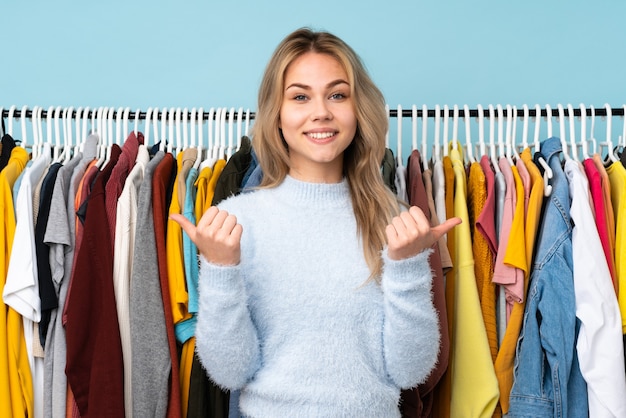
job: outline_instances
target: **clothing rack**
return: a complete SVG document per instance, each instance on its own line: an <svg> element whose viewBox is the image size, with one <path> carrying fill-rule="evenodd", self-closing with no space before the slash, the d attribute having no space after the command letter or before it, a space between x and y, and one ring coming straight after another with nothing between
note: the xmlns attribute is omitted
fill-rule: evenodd
<svg viewBox="0 0 626 418"><path fill-rule="evenodd" d="M590 106L585 109L586 116L598 116L603 117L608 115L610 109L611 116L624 116L626 107L609 107L605 106L594 108ZM116 118L123 115L131 119L146 120L149 111L139 110L130 110L126 108L119 108L112 111L112 117ZM528 116L536 117L539 112L541 117L547 117L550 111L553 116L557 116L557 106L553 107L546 106L540 108L534 107L528 107ZM410 117L415 116L420 118L424 117L424 108L415 106L411 109L404 109L400 112L402 117ZM33 108L23 107L19 109L15 108L12 114L13 118L33 118ZM166 112L171 112L180 109L166 108L154 108L151 112L151 118L156 117L159 121ZM453 118L455 114L460 117L465 117L466 109L448 107L447 115ZM85 107L86 116L84 110L80 117L95 117L99 108L90 109ZM49 112L58 112L59 106L41 110L41 118L47 118ZM69 108L66 117L75 118L79 116L80 109ZM479 116L481 112L478 108L467 109L470 117L475 118ZM216 117L216 113L204 110L201 117L205 120ZM430 108L425 110L428 118L433 118L437 116L437 110ZM573 116L581 117L584 111L579 107L572 108ZM2 118L7 118L11 116L11 109L2 108ZM515 117L523 117L525 113L525 108L516 108ZM398 109L389 109L389 117L398 117ZM487 107L483 107L482 111L483 117L490 117L490 111ZM441 107L439 111L439 117L446 117L446 108ZM250 120L254 119L255 112L245 110ZM569 117L570 110L564 106L563 111L564 116ZM508 116L508 108L503 110L504 117ZM187 109L187 118L191 118L191 111ZM231 107L229 112L235 112L234 108ZM242 112L242 108L238 108L236 112Z"/></svg>

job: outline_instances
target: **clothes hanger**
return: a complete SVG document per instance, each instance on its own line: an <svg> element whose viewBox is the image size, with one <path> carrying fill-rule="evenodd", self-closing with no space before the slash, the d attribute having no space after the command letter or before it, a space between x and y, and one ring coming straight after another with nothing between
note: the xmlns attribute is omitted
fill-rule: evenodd
<svg viewBox="0 0 626 418"><path fill-rule="evenodd" d="M4 125L2 122L4 108L1 105L0 108L0 138L5 135L4 128L3 130Z"/></svg>
<svg viewBox="0 0 626 418"><path fill-rule="evenodd" d="M173 107L169 109L168 116L167 125L168 123L168 136L169 140L167 146L168 153L174 153L172 152L173 142L175 141L174 128L174 124L175 110ZM176 157L179 154L175 154Z"/></svg>
<svg viewBox="0 0 626 418"><path fill-rule="evenodd" d="M193 143L195 136L193 131L197 131L197 155L196 160L193 167L197 170L199 170L202 161L203 143L203 121L204 111L201 106L196 113L196 108L192 108L192 112L191 123L196 125L195 129L192 129L192 141Z"/></svg>
<svg viewBox="0 0 626 418"><path fill-rule="evenodd" d="M570 132L570 147L573 160L580 161L578 155L578 146L576 142L575 131L575 119L573 107L571 104L567 104L568 113L568 117Z"/></svg>
<svg viewBox="0 0 626 418"><path fill-rule="evenodd" d="M154 141L153 140L153 145L161 144L159 144L159 136L158 125L159 111L158 107L155 107L152 111L152 126Z"/></svg>
<svg viewBox="0 0 626 418"><path fill-rule="evenodd" d="M82 124L81 128L80 137L81 139L79 148L80 152L84 152L84 145L87 138L89 134L88 129L88 123L89 119L90 109L91 108L87 107L83 109Z"/></svg>
<svg viewBox="0 0 626 418"><path fill-rule="evenodd" d="M129 132L128 126L130 111L130 107L125 107L124 110L122 122L123 122L123 138L117 138L116 141L117 144L120 145L128 138Z"/></svg>
<svg viewBox="0 0 626 418"><path fill-rule="evenodd" d="M585 105L581 102L579 105L581 115L580 120L580 125L581 147L583 160L589 159L590 157L588 150L588 144L586 136L586 116L587 114Z"/></svg>
<svg viewBox="0 0 626 418"><path fill-rule="evenodd" d="M515 120L513 116L513 111L511 105L507 104L506 107L507 112L506 115L506 120L505 141L504 146L505 144L505 155L507 160L511 166L514 166L515 164L512 157L513 154L512 147L513 124Z"/></svg>
<svg viewBox="0 0 626 418"><path fill-rule="evenodd" d="M80 147L82 142L81 132L81 128L82 116L83 109L80 105L76 110L74 124L75 122L75 138L76 138L73 149L73 155L77 155L80 151Z"/></svg>
<svg viewBox="0 0 626 418"><path fill-rule="evenodd" d="M53 106L49 106L47 111L46 120L46 142L51 145L53 144L52 132L53 122L54 108Z"/></svg>
<svg viewBox="0 0 626 418"><path fill-rule="evenodd" d="M560 102L557 106L559 121L560 135L560 139L562 147L562 153L564 157L565 161L569 161L571 159L569 155L567 142L566 135L565 123L564 114L564 109Z"/></svg>
<svg viewBox="0 0 626 418"><path fill-rule="evenodd" d="M62 107L57 105L54 112L54 127L55 129L53 155L53 161L56 163L60 163L62 159L61 150L62 152L63 146L61 145L60 130L60 123Z"/></svg>
<svg viewBox="0 0 626 418"><path fill-rule="evenodd" d="M151 119L152 111L153 111L152 107L149 107L146 112L144 126L144 144L149 147L150 141L149 143L151 124Z"/></svg>
<svg viewBox="0 0 626 418"><path fill-rule="evenodd" d="M551 168L542 155L538 155L535 159L539 164L543 170L544 188L544 197L550 196L552 190L552 186L549 181L553 178L553 172ZM540 106L537 103L535 106L535 122L534 141L535 155L540 152L540 147L539 136L540 132L541 110ZM549 106L546 107L549 109ZM551 118L551 112L550 115Z"/></svg>
<svg viewBox="0 0 626 418"><path fill-rule="evenodd" d="M13 134L13 124L14 114L16 109L16 105L12 105L9 110L8 115L8 127L7 132L14 140L15 138ZM1 115L2 114L0 110L0 117Z"/></svg>
<svg viewBox="0 0 626 418"><path fill-rule="evenodd" d="M250 108L246 109L245 120L245 135L248 136L249 136L249 132L250 118Z"/></svg>
<svg viewBox="0 0 626 418"><path fill-rule="evenodd" d="M428 146L427 142L428 136L427 137L428 125L428 109L426 104L423 104L422 107L422 156L421 154L423 169L425 170L429 167L428 162Z"/></svg>
<svg viewBox="0 0 626 418"><path fill-rule="evenodd" d="M453 116L452 121L453 119L452 128L452 146L454 150L458 150L458 131L459 113L459 109L457 104L456 104L454 105L453 106Z"/></svg>
<svg viewBox="0 0 626 418"><path fill-rule="evenodd" d="M484 132L484 110L482 104L477 105L478 116L479 142L479 154L482 158L482 156L487 155Z"/></svg>
<svg viewBox="0 0 626 418"><path fill-rule="evenodd" d="M215 110L213 107L209 109L208 120L207 141L207 145L204 158L200 164L200 171L207 167L212 168L214 164L213 157L212 159L214 143L213 136L214 132L213 124L214 124L213 120L215 116Z"/></svg>
<svg viewBox="0 0 626 418"><path fill-rule="evenodd" d="M240 107L237 112L237 133L236 137L237 145L237 149L240 149L241 145L242 135L242 129L243 113L243 109L244 108Z"/></svg>
<svg viewBox="0 0 626 418"><path fill-rule="evenodd" d="M592 154L596 154L598 151L598 146L597 141L595 137L595 119L596 115L595 112L595 108L592 104L590 107L591 118L590 139L589 139L593 145L593 150Z"/></svg>
<svg viewBox="0 0 626 418"><path fill-rule="evenodd" d="M523 104L523 120L522 141L522 145L524 150L529 147L528 140L528 133L529 113L529 109L527 104Z"/></svg>
<svg viewBox="0 0 626 418"><path fill-rule="evenodd" d="M412 106L411 113L412 134L411 138L411 142L412 150L417 150L417 145L418 141L417 134L417 107L414 103Z"/></svg>
<svg viewBox="0 0 626 418"><path fill-rule="evenodd" d="M471 139L470 115L470 111L469 107L466 103L463 107L464 111L465 132L466 142L466 153L469 163L471 164L476 162L473 152L473 145Z"/></svg>
<svg viewBox="0 0 626 418"><path fill-rule="evenodd" d="M182 108L178 107L175 112L175 118L176 140L176 154L180 153L181 152L187 148L184 145L181 133L181 109Z"/></svg>
<svg viewBox="0 0 626 418"><path fill-rule="evenodd" d="M39 134L38 127L39 129L38 116L40 107L36 105L33 108L31 114L31 125L33 138L33 142L31 148L31 159L36 159L38 155L38 150ZM25 113L22 114L25 115Z"/></svg>
<svg viewBox="0 0 626 418"><path fill-rule="evenodd" d="M442 162L441 156L440 135L441 115L440 111L440 107L437 103L435 106L435 128L434 154L436 162Z"/></svg>
<svg viewBox="0 0 626 418"><path fill-rule="evenodd" d="M518 110L515 104L512 108L512 131L511 140L512 152L512 156L515 162L520 161L520 157L518 148L517 143L517 119Z"/></svg>
<svg viewBox="0 0 626 418"><path fill-rule="evenodd" d="M137 135L138 137L139 128L140 110L139 108L135 110L134 115L134 124L133 131L136 137ZM145 143L145 139L144 137L144 141Z"/></svg>
<svg viewBox="0 0 626 418"><path fill-rule="evenodd" d="M402 149L402 106L398 104L397 109L397 135L396 154L396 158L398 166L401 167L403 166Z"/></svg>
<svg viewBox="0 0 626 418"><path fill-rule="evenodd" d="M195 127L195 122L197 111L195 107L189 113L188 108L184 108L183 113L183 143L188 145L188 147L197 149Z"/></svg>
<svg viewBox="0 0 626 418"><path fill-rule="evenodd" d="M228 137L227 158L228 161L235 151L234 128L234 122L235 108L231 107L228 114Z"/></svg>
<svg viewBox="0 0 626 418"><path fill-rule="evenodd" d="M443 120L443 135L441 145L442 152L444 157L448 156L448 144L450 143L449 130L448 132L449 124L449 108L447 104L444 105Z"/></svg>
<svg viewBox="0 0 626 418"><path fill-rule="evenodd" d="M500 173L501 171L499 167L496 153L495 142L495 110L493 104L488 105L490 124L490 156L492 165L495 173Z"/></svg>
<svg viewBox="0 0 626 418"><path fill-rule="evenodd" d="M70 107L64 109L62 118L63 126L63 131L64 143L60 158L63 162L64 165L68 163L72 155L73 145L72 129L72 125L71 116L74 110L74 108L70 106Z"/></svg>
<svg viewBox="0 0 626 418"><path fill-rule="evenodd" d="M161 122L160 135L159 150L165 152L166 150L166 133L167 125L166 127L168 110L164 107L161 111Z"/></svg>
<svg viewBox="0 0 626 418"><path fill-rule="evenodd" d="M26 113L27 107L28 106L24 105L21 110L21 134L22 136L20 145L25 148L27 147L27 137L26 118L27 120Z"/></svg>
<svg viewBox="0 0 626 418"><path fill-rule="evenodd" d="M504 126L505 124L504 119L503 108L501 104L496 105L497 114L498 136L498 162L502 158L506 156L505 153Z"/></svg>
<svg viewBox="0 0 626 418"><path fill-rule="evenodd" d="M606 136L607 156L609 161L614 163L620 160L617 157L614 152L612 140L611 136L612 114L612 110L609 104L605 102L606 116ZM605 157L605 161L607 161Z"/></svg>

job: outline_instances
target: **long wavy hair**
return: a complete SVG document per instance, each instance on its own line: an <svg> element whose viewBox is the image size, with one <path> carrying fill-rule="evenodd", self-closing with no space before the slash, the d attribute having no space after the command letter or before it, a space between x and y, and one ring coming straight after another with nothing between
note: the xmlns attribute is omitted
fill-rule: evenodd
<svg viewBox="0 0 626 418"><path fill-rule="evenodd" d="M399 211L398 200L383 182L380 169L386 148L385 140L388 124L383 95L371 79L360 58L350 46L332 33L314 31L308 28L302 28L290 34L278 45L267 66L259 89L257 113L252 133L254 149L263 173L263 179L259 187L274 187L281 183L289 171L289 149L279 130L279 116L284 94L284 77L289 66L295 59L308 52L326 54L336 59L343 67L346 72L351 91L357 123L356 136L343 154L343 171L349 185L358 234L362 241L365 259L371 272L369 280L379 280L382 270L381 252L386 242L385 228Z"/></svg>

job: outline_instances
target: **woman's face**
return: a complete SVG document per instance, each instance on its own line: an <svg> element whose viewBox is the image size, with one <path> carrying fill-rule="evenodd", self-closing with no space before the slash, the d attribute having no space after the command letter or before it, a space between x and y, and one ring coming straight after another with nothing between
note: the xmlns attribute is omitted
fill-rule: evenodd
<svg viewBox="0 0 626 418"><path fill-rule="evenodd" d="M334 58L329 55L312 52L308 52L294 60L288 67L284 77L284 86L279 125L289 150L290 166L290 175L304 181L333 183L341 181L343 173L343 154L354 138L357 126L353 100L347 75L341 64Z"/></svg>

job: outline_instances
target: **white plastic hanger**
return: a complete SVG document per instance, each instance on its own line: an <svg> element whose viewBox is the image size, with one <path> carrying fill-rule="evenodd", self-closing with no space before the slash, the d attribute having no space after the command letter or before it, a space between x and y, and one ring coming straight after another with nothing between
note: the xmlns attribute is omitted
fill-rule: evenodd
<svg viewBox="0 0 626 418"><path fill-rule="evenodd" d="M82 123L80 135L81 140L80 143L79 149L82 153L84 150L84 145L87 138L89 134L88 128L88 124L90 112L90 108L86 106L83 110Z"/></svg>
<svg viewBox="0 0 626 418"><path fill-rule="evenodd" d="M544 188L544 196L550 196L552 190L552 186L549 181L553 178L553 173L551 167L547 163L545 159L540 155L537 160L543 170ZM534 143L535 153L540 152L540 143L539 138L540 132L541 110L540 106L537 103L535 106L535 122ZM550 115L551 118L551 112Z"/></svg>
<svg viewBox="0 0 626 418"><path fill-rule="evenodd" d="M466 152L469 163L471 164L476 162L473 152L473 145L471 140L470 111L469 106L466 104L463 106L464 110L465 133L466 139Z"/></svg>
<svg viewBox="0 0 626 418"><path fill-rule="evenodd" d="M167 149L169 153L173 153L173 144L175 141L174 123L175 115L175 108L171 107L169 110L168 115L168 134L169 140L167 145ZM179 155L176 152L175 156Z"/></svg>
<svg viewBox="0 0 626 418"><path fill-rule="evenodd" d="M116 144L120 145L128 138L129 132L128 123L129 121L130 109L131 108L128 107L124 108L123 117L123 138L121 139L116 139Z"/></svg>
<svg viewBox="0 0 626 418"><path fill-rule="evenodd" d="M444 157L448 156L448 145L450 140L449 133L449 108L447 104L445 104L443 110L444 108L443 119L443 133L441 145L442 152Z"/></svg>
<svg viewBox="0 0 626 418"><path fill-rule="evenodd" d="M478 120L479 138L479 153L480 157L487 155L485 140L484 129L484 110L482 105L478 103L477 107L478 115L477 122Z"/></svg>
<svg viewBox="0 0 626 418"><path fill-rule="evenodd" d="M198 170L202 161L203 143L203 121L204 111L201 106L196 112L196 107L192 108L191 121L192 125L195 125L195 128L191 130L192 134L192 142L194 142L197 133L197 157L193 167ZM196 134L193 133L196 132Z"/></svg>
<svg viewBox="0 0 626 418"><path fill-rule="evenodd" d="M505 148L504 129L504 125L505 125L503 108L501 104L496 105L497 114L498 136L498 160L503 157L505 157Z"/></svg>
<svg viewBox="0 0 626 418"><path fill-rule="evenodd" d="M200 165L200 171L207 167L212 168L215 162L213 159L213 154L214 140L213 138L214 132L213 128L215 115L215 109L210 107L208 117L207 143L207 145L204 157Z"/></svg>
<svg viewBox="0 0 626 418"><path fill-rule="evenodd" d="M175 126L176 134L175 132L176 138L176 153L177 155L181 152L186 149L184 146L182 139L181 130L181 109L182 108L178 107L175 112Z"/></svg>
<svg viewBox="0 0 626 418"><path fill-rule="evenodd" d="M440 107L437 103L435 106L435 125L434 151L433 153L435 157L435 161L438 162L442 161L441 156L440 134L441 116L440 111Z"/></svg>
<svg viewBox="0 0 626 418"><path fill-rule="evenodd" d="M616 155L615 155L611 136L612 134L612 110L609 104L605 102L606 116L606 137L607 155L609 159L612 163L619 161Z"/></svg>
<svg viewBox="0 0 626 418"><path fill-rule="evenodd" d="M81 136L81 125L83 113L83 108L79 106L76 110L74 124L75 122L75 141L73 151L73 155L77 155L79 153L81 144L83 140Z"/></svg>
<svg viewBox="0 0 626 418"><path fill-rule="evenodd" d="M513 113L511 105L507 104L506 107L507 112L506 115L505 145L505 155L507 160L512 167L515 163L512 156L513 154L512 148L513 124L515 117L513 117Z"/></svg>
<svg viewBox="0 0 626 418"><path fill-rule="evenodd" d="M397 109L397 131L396 158L398 166L401 167L403 166L402 149L402 106L398 104Z"/></svg>
<svg viewBox="0 0 626 418"><path fill-rule="evenodd" d="M16 105L12 105L9 110L8 115L8 127L7 132L14 140L15 138L13 132L13 124L14 114L16 109ZM0 118L2 113L0 109Z"/></svg>
<svg viewBox="0 0 626 418"><path fill-rule="evenodd" d="M622 115L623 121L623 127L622 140L621 144L622 148L626 149L626 104L624 105L623 106L623 117Z"/></svg>
<svg viewBox="0 0 626 418"><path fill-rule="evenodd" d="M237 132L236 136L237 146L237 150L241 148L242 132L243 113L243 109L244 108L240 107L237 112Z"/></svg>
<svg viewBox="0 0 626 418"><path fill-rule="evenodd" d="M163 107L161 111L161 120L160 137L159 150L164 152L166 151L167 125L167 118L168 112L167 108Z"/></svg>
<svg viewBox="0 0 626 418"><path fill-rule="evenodd" d="M584 160L590 158L590 156L588 148L588 144L586 134L586 118L587 116L586 107L582 102L579 105L581 115L580 118L580 127L581 145L582 155Z"/></svg>
<svg viewBox="0 0 626 418"><path fill-rule="evenodd" d="M523 120L522 141L522 145L524 150L529 147L528 140L528 131L529 113L529 109L527 104L523 104Z"/></svg>
<svg viewBox="0 0 626 418"><path fill-rule="evenodd" d="M21 110L21 136L22 136L20 145L25 148L27 147L27 137L26 118L27 120L26 113L27 107L28 106L24 105Z"/></svg>
<svg viewBox="0 0 626 418"><path fill-rule="evenodd" d="M501 171L499 167L498 160L496 153L495 140L495 110L493 104L488 105L490 124L490 157L493 168L496 173L500 173Z"/></svg>
<svg viewBox="0 0 626 418"><path fill-rule="evenodd" d="M228 145L226 155L227 153L227 161L232 156L235 151L234 128L235 108L231 107L228 114Z"/></svg>
<svg viewBox="0 0 626 418"><path fill-rule="evenodd" d="M3 130L3 125L4 124L0 123L0 139L3 135L4 137L5 132ZM4 108L1 105L0 107L0 120L2 119L3 115Z"/></svg>
<svg viewBox="0 0 626 418"><path fill-rule="evenodd" d="M427 134L428 128L428 109L426 104L423 104L422 107L422 155L421 154L423 169L425 170L429 167L428 162L428 138Z"/></svg>
<svg viewBox="0 0 626 418"><path fill-rule="evenodd" d="M549 139L553 136L552 125L552 110L549 104L545 104L547 105L545 106L547 117L546 115L547 123L547 135Z"/></svg>
<svg viewBox="0 0 626 418"><path fill-rule="evenodd" d="M39 123L38 119L40 106L34 106L31 112L31 124L33 139L31 149L31 159L35 159L38 155L39 131Z"/></svg>
<svg viewBox="0 0 626 418"><path fill-rule="evenodd" d="M54 112L54 108L53 106L49 106L47 110L46 117L46 142L52 146L54 142L52 136L53 118Z"/></svg>
<svg viewBox="0 0 626 418"><path fill-rule="evenodd" d="M578 152L578 146L576 142L575 131L575 117L573 107L571 104L567 104L568 113L568 117L570 132L570 147L573 160L579 161Z"/></svg>
<svg viewBox="0 0 626 418"><path fill-rule="evenodd" d="M57 163L61 162L61 158L62 158L61 154L62 148L60 134L60 123L62 108L61 106L56 106L54 113L54 127L55 129L53 155L53 162Z"/></svg>
<svg viewBox="0 0 626 418"><path fill-rule="evenodd" d="M564 109L560 102L557 106L559 120L560 134L560 138L562 149L562 153L564 157L565 161L569 161L571 159L569 155L567 142L566 135L566 131L564 113Z"/></svg>
<svg viewBox="0 0 626 418"><path fill-rule="evenodd" d="M151 123L152 107L149 107L146 112L144 126L145 126L144 131L144 145L149 146Z"/></svg>
<svg viewBox="0 0 626 418"><path fill-rule="evenodd" d="M64 143L60 158L63 162L64 165L68 163L72 155L73 146L72 129L72 123L71 116L74 110L72 106L64 109L62 118L63 126L63 143Z"/></svg>
<svg viewBox="0 0 626 418"><path fill-rule="evenodd" d="M136 109L134 113L134 124L133 131L136 137L138 135L139 129L140 110L141 109ZM144 141L145 143L145 139L144 137Z"/></svg>
<svg viewBox="0 0 626 418"><path fill-rule="evenodd" d="M458 133L459 113L459 109L457 104L456 103L453 107L453 126L452 133L453 131L452 138L452 146L454 150L458 150Z"/></svg>
<svg viewBox="0 0 626 418"><path fill-rule="evenodd" d="M514 161L519 161L520 157L517 144L517 120L518 110L516 106L512 106L511 112L512 118L512 127L511 140L512 156L514 159Z"/></svg>
<svg viewBox="0 0 626 418"><path fill-rule="evenodd" d="M152 126L154 141L153 140L153 145L155 145L159 143L159 138L160 138L159 134L158 125L159 111L158 107L153 108L152 119Z"/></svg>
<svg viewBox="0 0 626 418"><path fill-rule="evenodd" d="M228 160L226 153L227 144L226 141L227 140L226 133L226 119L228 111L228 108L223 108L220 119L220 146L218 156L218 158L224 158Z"/></svg>
<svg viewBox="0 0 626 418"><path fill-rule="evenodd" d="M245 118L245 135L248 136L249 136L249 129L251 116L250 113L250 108L246 109Z"/></svg>
<svg viewBox="0 0 626 418"><path fill-rule="evenodd" d="M417 150L418 139L417 134L417 107L414 103L412 106L411 112L412 134L411 141L412 150Z"/></svg>

